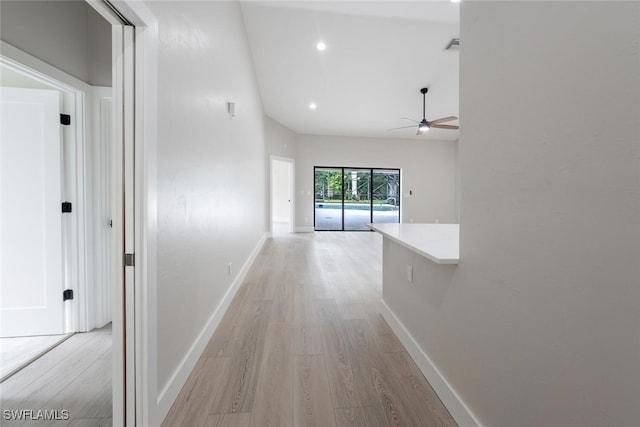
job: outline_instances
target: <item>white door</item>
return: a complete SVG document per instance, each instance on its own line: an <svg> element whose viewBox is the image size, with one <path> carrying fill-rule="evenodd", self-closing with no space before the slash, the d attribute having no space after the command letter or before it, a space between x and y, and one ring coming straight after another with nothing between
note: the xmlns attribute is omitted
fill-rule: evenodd
<svg viewBox="0 0 640 427"><path fill-rule="evenodd" d="M60 98L58 91L48 90L13 88L0 88L0 169L0 337L58 334L64 333L61 204L61 157Z"/></svg>

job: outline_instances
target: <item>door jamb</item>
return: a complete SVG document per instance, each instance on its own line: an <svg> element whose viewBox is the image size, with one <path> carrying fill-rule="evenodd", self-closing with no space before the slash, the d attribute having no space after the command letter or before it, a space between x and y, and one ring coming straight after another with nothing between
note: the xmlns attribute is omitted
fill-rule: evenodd
<svg viewBox="0 0 640 427"><path fill-rule="evenodd" d="M123 17L135 26L134 34L135 42L134 60L135 66L135 107L134 136L135 140L134 189L135 194L134 205L135 214L134 221L135 260L134 277L135 287L133 291L135 301L133 318L135 339L133 361L135 374L135 425L146 426L160 425L164 415L158 411L157 358L157 291L155 286L157 273L157 129L158 125L157 114L158 81L157 70L158 26L157 19L145 4L137 0L110 0L86 0L104 16L105 8L113 7Z"/></svg>

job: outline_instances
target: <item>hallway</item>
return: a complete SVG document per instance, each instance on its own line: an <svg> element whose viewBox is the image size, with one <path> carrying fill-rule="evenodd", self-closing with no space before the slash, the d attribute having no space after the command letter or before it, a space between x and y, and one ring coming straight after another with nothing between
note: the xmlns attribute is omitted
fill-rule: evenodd
<svg viewBox="0 0 640 427"><path fill-rule="evenodd" d="M352 233L317 233L282 235L268 240L166 418L162 426L364 426L456 426L455 422L379 313L378 306L382 293L381 238L377 233L356 232Z"/></svg>

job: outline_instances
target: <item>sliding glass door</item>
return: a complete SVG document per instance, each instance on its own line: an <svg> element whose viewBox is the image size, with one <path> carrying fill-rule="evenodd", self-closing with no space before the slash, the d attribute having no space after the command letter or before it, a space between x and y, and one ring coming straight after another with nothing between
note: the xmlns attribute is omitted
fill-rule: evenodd
<svg viewBox="0 0 640 427"><path fill-rule="evenodd" d="M348 231L365 231L370 229L365 225L371 222L371 214L372 210L370 192L371 169L343 169L344 191L343 217L344 219L343 230Z"/></svg>
<svg viewBox="0 0 640 427"><path fill-rule="evenodd" d="M315 208L314 217L316 230L342 230L343 216L342 208L343 200L343 178L342 168L315 168Z"/></svg>
<svg viewBox="0 0 640 427"><path fill-rule="evenodd" d="M367 223L400 223L400 171L395 169L352 168L340 167L314 167L314 176L315 197L314 206L314 225L316 231L368 231Z"/></svg>
<svg viewBox="0 0 640 427"><path fill-rule="evenodd" d="M372 186L373 212L372 223L400 223L400 175L398 170L390 169L374 169L372 173Z"/></svg>

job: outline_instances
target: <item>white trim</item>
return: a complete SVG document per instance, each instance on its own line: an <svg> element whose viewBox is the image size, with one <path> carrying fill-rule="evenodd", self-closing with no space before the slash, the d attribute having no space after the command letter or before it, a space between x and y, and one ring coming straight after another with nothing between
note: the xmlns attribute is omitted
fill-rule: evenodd
<svg viewBox="0 0 640 427"><path fill-rule="evenodd" d="M8 60L7 62L24 73L47 84L55 86L60 90L72 92L76 92L80 91L85 93L89 92L90 86L86 83L19 49L5 42L0 40L0 54Z"/></svg>
<svg viewBox="0 0 640 427"><path fill-rule="evenodd" d="M160 425L165 415L158 412L157 362L157 233L157 131L158 127L157 112L158 82L157 70L158 58L158 24L157 19L147 6L139 0L112 0L110 3L135 26L135 142L135 264L135 365L136 399L136 425L145 426ZM120 25L101 0L86 0L113 24Z"/></svg>
<svg viewBox="0 0 640 427"><path fill-rule="evenodd" d="M481 424L464 402L430 359L410 333L383 300L380 300L381 313L384 318L406 349L447 409L460 427L481 427Z"/></svg>
<svg viewBox="0 0 640 427"><path fill-rule="evenodd" d="M298 233L310 233L315 232L315 231L314 227L304 226L306 227L295 227L295 232Z"/></svg>
<svg viewBox="0 0 640 427"><path fill-rule="evenodd" d="M110 245L111 233L109 222L111 218L111 194L110 190L111 180L111 154L112 128L111 124L112 112L112 88L93 87L92 102L92 129L94 141L92 154L93 160L92 167L93 173L89 174L92 181L93 197L92 216L95 222L89 226L93 229L92 244L93 248L92 267L94 274L94 283L90 300L95 301L88 320L89 329L102 327L112 321L111 300L111 260L113 256Z"/></svg>
<svg viewBox="0 0 640 427"><path fill-rule="evenodd" d="M256 246L229 288L185 356L180 363L172 375L167 384L160 392L158 398L158 415L160 420L164 419L185 383L195 366L200 356L206 347L216 329L234 297L252 265L263 246L267 238L268 234L264 233Z"/></svg>
<svg viewBox="0 0 640 427"><path fill-rule="evenodd" d="M112 157L110 180L110 202L112 225L112 233L110 243L110 251L113 256L111 260L112 324L112 352L114 356L112 368L112 424L117 427L126 425L125 388L126 390L125 358L126 358L124 329L126 320L122 258L124 241L123 200L122 194L123 184L123 131L124 124L123 101L123 33L121 26L112 25L112 83L113 89L112 112L112 124L113 140L110 148Z"/></svg>
<svg viewBox="0 0 640 427"><path fill-rule="evenodd" d="M136 252L140 261L137 270L136 281L139 285L136 297L136 334L139 338L136 342L136 371L138 424L142 426L160 425L162 420L155 407L158 395L157 380L157 218L157 133L158 129L157 114L157 51L158 37L157 24L144 5L138 2L133 8L135 13L143 19L146 24L136 23L136 117L141 119L136 124L136 172L137 194L143 195L136 202Z"/></svg>

